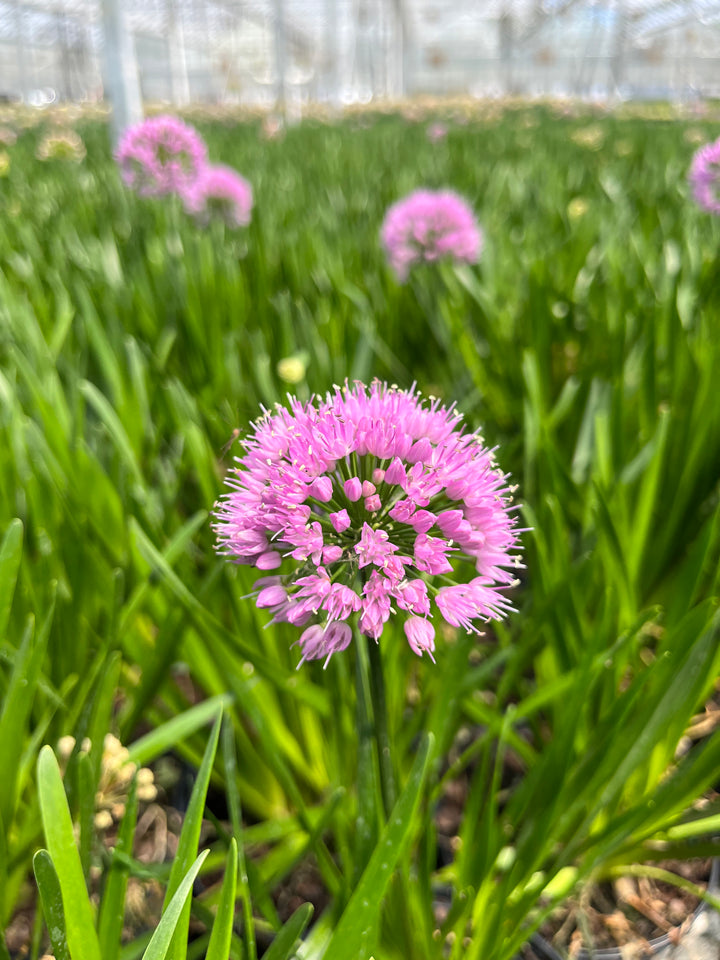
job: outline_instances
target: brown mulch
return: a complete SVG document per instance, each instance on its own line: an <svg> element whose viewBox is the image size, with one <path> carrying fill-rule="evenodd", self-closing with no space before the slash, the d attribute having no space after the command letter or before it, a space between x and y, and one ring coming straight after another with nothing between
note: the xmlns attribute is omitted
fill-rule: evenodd
<svg viewBox="0 0 720 960"><path fill-rule="evenodd" d="M666 934L672 943L678 940L687 929L694 913L700 905L701 899L672 884L645 877L623 877L614 881L588 885L579 896L566 902L541 929L540 934L557 949L571 957L578 956L581 950L617 948L629 955L640 957L650 954L650 942ZM687 861L665 861L653 864L692 882L703 890L707 888L711 867L711 859L695 859Z"/></svg>

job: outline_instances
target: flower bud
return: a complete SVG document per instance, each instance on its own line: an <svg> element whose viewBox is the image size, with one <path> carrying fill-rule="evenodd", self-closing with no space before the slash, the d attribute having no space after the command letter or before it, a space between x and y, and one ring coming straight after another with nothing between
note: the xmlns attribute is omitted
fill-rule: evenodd
<svg viewBox="0 0 720 960"><path fill-rule="evenodd" d="M345 531L351 524L350 518L346 509L342 509L342 510L329 514L329 518L335 530L339 533Z"/></svg>
<svg viewBox="0 0 720 960"><path fill-rule="evenodd" d="M321 476L312 481L309 488L309 492L317 499L323 502L329 502L332 498L332 481L330 477L326 476Z"/></svg>
<svg viewBox="0 0 720 960"><path fill-rule="evenodd" d="M359 479L356 476L344 482L343 486L344 492L348 500L355 502L360 499L362 492L362 486Z"/></svg>

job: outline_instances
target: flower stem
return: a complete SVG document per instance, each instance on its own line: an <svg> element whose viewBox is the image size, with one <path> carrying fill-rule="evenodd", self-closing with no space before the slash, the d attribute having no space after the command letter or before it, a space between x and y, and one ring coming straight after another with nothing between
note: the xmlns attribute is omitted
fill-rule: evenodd
<svg viewBox="0 0 720 960"><path fill-rule="evenodd" d="M355 643L356 665L355 669L358 737L357 778L358 816L355 826L355 876L353 882L357 881L368 863L379 834L381 794L378 783L377 756L374 747L375 731L372 715L372 701L370 688L366 637L356 633Z"/></svg>
<svg viewBox="0 0 720 960"><path fill-rule="evenodd" d="M388 729L386 695L379 643L370 639L367 643L369 665L370 669L369 673L376 745L385 818L389 819L396 800L396 791Z"/></svg>

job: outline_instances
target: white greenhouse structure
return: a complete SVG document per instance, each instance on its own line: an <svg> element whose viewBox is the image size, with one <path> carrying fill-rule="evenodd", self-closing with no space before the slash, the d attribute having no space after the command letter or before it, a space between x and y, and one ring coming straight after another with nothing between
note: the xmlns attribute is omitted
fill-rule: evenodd
<svg viewBox="0 0 720 960"><path fill-rule="evenodd" d="M0 99L40 105L61 101L99 102L121 83L130 99L181 106L191 102L268 106L278 102L358 103L423 95L500 96L567 96L591 99L636 99L689 100L720 96L720 0L0 0Z"/></svg>

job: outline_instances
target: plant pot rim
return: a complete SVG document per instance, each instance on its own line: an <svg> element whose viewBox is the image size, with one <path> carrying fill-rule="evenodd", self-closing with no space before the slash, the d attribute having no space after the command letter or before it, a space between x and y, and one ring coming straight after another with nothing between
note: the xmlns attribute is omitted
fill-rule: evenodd
<svg viewBox="0 0 720 960"><path fill-rule="evenodd" d="M528 944L535 953L539 960L566 960L541 934L536 933L529 939ZM622 960L623 954L619 947L598 949L590 952L582 948L574 960ZM708 883L708 892L715 893L720 891L720 857L712 858L710 877ZM671 945L671 940L669 934L665 934L648 941L651 957L667 946ZM703 900L690 915L694 921L696 917L711 906Z"/></svg>

